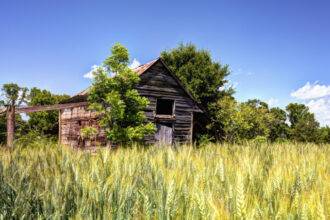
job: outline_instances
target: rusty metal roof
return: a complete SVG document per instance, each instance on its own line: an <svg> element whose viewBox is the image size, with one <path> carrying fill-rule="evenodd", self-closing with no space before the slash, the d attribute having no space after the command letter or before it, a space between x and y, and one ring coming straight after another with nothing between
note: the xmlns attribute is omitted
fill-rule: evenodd
<svg viewBox="0 0 330 220"><path fill-rule="evenodd" d="M156 59L151 61L145 64L143 64L133 69L132 70L140 75L144 73L144 72L156 62L160 59L158 58Z"/></svg>

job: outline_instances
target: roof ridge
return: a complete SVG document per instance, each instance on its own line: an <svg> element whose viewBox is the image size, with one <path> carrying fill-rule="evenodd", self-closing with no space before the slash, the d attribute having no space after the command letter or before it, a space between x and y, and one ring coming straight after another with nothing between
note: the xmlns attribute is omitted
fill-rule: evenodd
<svg viewBox="0 0 330 220"><path fill-rule="evenodd" d="M160 59L160 57L157 58L152 60L151 60L146 63L139 65L139 66L132 69L130 70L132 70L138 74L139 75L143 74L147 69ZM72 96L71 98L77 96L83 96L87 94L89 92L90 88L89 86L87 89L85 89L82 91Z"/></svg>

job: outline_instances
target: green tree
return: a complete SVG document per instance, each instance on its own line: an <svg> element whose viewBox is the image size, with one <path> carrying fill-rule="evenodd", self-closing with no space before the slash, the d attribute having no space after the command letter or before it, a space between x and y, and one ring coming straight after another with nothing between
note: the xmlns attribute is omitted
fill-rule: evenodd
<svg viewBox="0 0 330 220"><path fill-rule="evenodd" d="M15 109L21 105L22 103L26 102L26 100L28 89L24 87L21 87L16 84L12 83L8 83L10 84L4 84L2 88L2 95L3 99L0 102L0 107L4 107L6 111L7 127L7 146L12 148L13 144L15 131Z"/></svg>
<svg viewBox="0 0 330 220"><path fill-rule="evenodd" d="M270 113L272 116L272 122L270 125L270 132L269 139L273 142L277 140L284 140L288 138L289 134L289 127L287 123L286 124L287 119L287 115L285 111L283 109L276 107L277 108L272 108L270 109Z"/></svg>
<svg viewBox="0 0 330 220"><path fill-rule="evenodd" d="M269 110L267 103L255 99L253 100L249 100L240 104L239 109L239 117L242 121L240 128L240 135L241 139L254 139L258 137L263 137L268 139L270 134L270 126L273 120L273 118Z"/></svg>
<svg viewBox="0 0 330 220"><path fill-rule="evenodd" d="M223 129L224 125L216 119L222 112L218 112L217 104L218 100L224 97L232 96L234 91L231 87L226 88L227 84L226 78L230 73L228 65L222 65L218 62L213 61L210 53L205 50L199 50L192 44L181 44L176 48L162 52L161 56L171 71L177 76L187 89L202 106L206 117L202 118L198 114L196 119L197 123L197 127L194 129L197 135L208 134L218 139L224 138ZM203 130L203 128L207 128L207 130Z"/></svg>
<svg viewBox="0 0 330 220"><path fill-rule="evenodd" d="M98 68L89 94L88 100L90 105L90 109L94 110L101 114L100 125L105 130L107 137L112 143L119 144L124 144L130 141L141 141L145 135L155 132L155 128L154 124L147 121L144 110L149 103L148 99L140 96L138 92L135 88L140 81L140 77L128 67L129 58L128 50L122 45L117 43L112 47L111 52L112 53L104 62L103 66ZM109 76L110 72L113 77Z"/></svg>
<svg viewBox="0 0 330 220"><path fill-rule="evenodd" d="M239 104L233 97L229 96L224 96L223 98L218 100L217 102L212 105L212 108L217 109L215 116L211 122L208 126L215 127L222 127L223 139L224 141L233 142L237 141L240 139L239 134L239 130L241 125L241 121L238 115L239 113ZM217 123L222 123L218 125L214 125Z"/></svg>
<svg viewBox="0 0 330 220"><path fill-rule="evenodd" d="M56 136L58 133L58 119L59 115L58 111L44 111L42 112L29 113L29 117L28 124L31 130L35 131L43 135L50 136ZM42 90L37 88L32 88L30 92L29 100L28 104L29 106L44 105L52 105L57 104L64 100L70 97L67 95L56 95L46 90Z"/></svg>
<svg viewBox="0 0 330 220"><path fill-rule="evenodd" d="M318 140L318 135L319 123L317 122L313 113L309 112L309 108L303 104L294 103L290 103L286 108L287 112L288 112L288 116L290 123L290 133L291 139L296 141L303 142L317 142Z"/></svg>
<svg viewBox="0 0 330 220"><path fill-rule="evenodd" d="M319 129L319 134L318 143L330 143L330 127L328 126L324 127L323 127Z"/></svg>
<svg viewBox="0 0 330 220"><path fill-rule="evenodd" d="M249 100L243 103L238 103L234 98L230 97L224 97L217 102L214 108L218 109L214 123L222 123L225 141L234 142L245 140L252 140L257 138L261 138L266 139L270 137L271 131L270 126L273 122L273 116L269 110L267 104L259 100Z"/></svg>

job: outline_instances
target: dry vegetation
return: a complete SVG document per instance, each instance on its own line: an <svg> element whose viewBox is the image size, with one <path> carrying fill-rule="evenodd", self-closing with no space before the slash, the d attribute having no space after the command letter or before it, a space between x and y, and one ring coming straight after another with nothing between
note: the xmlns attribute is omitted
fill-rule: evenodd
<svg viewBox="0 0 330 220"><path fill-rule="evenodd" d="M283 144L265 145L247 144L243 146L229 145L210 145L197 149L187 146L175 149L145 148L133 148L110 151L103 149L94 154L64 148L41 142L25 148L20 147L13 151L0 150L0 218L69 218L142 219L278 219L326 219L330 217L330 147L326 145L320 146L309 144Z"/></svg>

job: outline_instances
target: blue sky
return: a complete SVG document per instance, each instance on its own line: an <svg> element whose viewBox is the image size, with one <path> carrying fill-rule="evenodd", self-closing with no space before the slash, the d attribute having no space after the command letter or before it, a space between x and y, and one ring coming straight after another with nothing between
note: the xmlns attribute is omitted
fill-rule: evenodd
<svg viewBox="0 0 330 220"><path fill-rule="evenodd" d="M161 50L173 48L180 42L191 42L202 48L210 50L214 59L229 65L232 71L230 78L232 84L236 86L236 97L242 101L252 98L259 98L282 107L289 102L302 102L307 104L315 113L322 124L330 124L330 5L329 1L260 0L193 1L93 1L49 0L31 1L0 0L0 83L15 82L24 86L45 88L57 93L75 94L89 85L91 80L82 77L96 64L100 64L109 53L109 48L116 42L120 42L129 48L132 57L143 63L159 56Z"/></svg>

